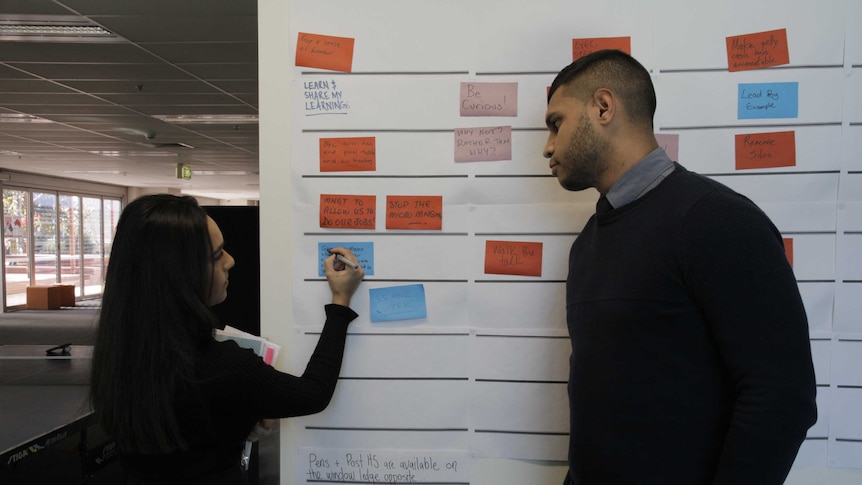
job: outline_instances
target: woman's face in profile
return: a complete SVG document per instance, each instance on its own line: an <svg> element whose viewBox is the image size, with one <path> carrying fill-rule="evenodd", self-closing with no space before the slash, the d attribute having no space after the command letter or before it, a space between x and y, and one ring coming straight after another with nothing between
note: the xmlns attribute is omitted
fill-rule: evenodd
<svg viewBox="0 0 862 485"><path fill-rule="evenodd" d="M226 299L229 280L229 270L234 266L235 261L231 255L224 250L224 238L218 226L212 218L207 217L208 228L213 252L211 256L212 270L211 292L210 294L209 305L215 305L222 302Z"/></svg>

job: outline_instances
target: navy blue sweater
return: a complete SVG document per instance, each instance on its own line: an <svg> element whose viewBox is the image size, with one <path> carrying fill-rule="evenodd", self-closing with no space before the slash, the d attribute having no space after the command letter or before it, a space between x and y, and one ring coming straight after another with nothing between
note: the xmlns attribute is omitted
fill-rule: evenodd
<svg viewBox="0 0 862 485"><path fill-rule="evenodd" d="M633 203L592 217L571 247L567 294L567 320L572 346L569 388L571 415L570 473L573 484L760 484L782 484L809 427L816 421L815 382L805 310L778 231L756 204L722 185L679 167L657 187Z"/></svg>

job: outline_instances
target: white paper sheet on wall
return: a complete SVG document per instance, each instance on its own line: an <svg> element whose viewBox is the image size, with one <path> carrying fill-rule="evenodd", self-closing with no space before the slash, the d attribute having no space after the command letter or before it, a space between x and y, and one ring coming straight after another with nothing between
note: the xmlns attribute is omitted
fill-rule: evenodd
<svg viewBox="0 0 862 485"><path fill-rule="evenodd" d="M298 252L294 269L294 319L303 332L291 354L301 363L317 338L327 286L319 271L319 243L351 240L373 245L374 274L367 277L352 306L361 316L351 325L343 376L330 409L299 421L302 442L320 448L386 449L393 441L407 449L465 449L482 456L564 461L568 442L566 381L570 348L566 338L564 299L569 247L594 210L596 191L566 192L551 175L544 157L546 91L557 71L572 60L572 38L629 36L633 55L651 70L658 96L655 132L678 135L679 163L742 192L761 206L792 245L793 265L809 317L818 382L820 417L801 450L798 464L862 466L862 453L845 437L853 435L860 418L838 410L856 398L828 373L835 356L830 340L835 326L862 333L862 272L856 256L862 248L857 206L845 210L843 223L837 200L852 201L862 190L862 165L847 160L860 152L861 116L839 103L823 103L822 93L844 93L852 107L862 98L852 93L862 75L862 68L844 69L844 21L849 2L837 0L790 10L779 0L754 4L741 0L710 4L708 16L693 12L684 0L592 2L447 1L426 3L388 1L319 3L292 1L291 29L356 39L351 74L294 66L295 80L288 85L294 105L290 190L295 203L292 247ZM724 37L784 28L787 32L791 62L781 68L728 73ZM790 118L739 119L739 86L743 83L797 83L796 116ZM735 161L736 135L792 131L794 163L766 168L738 169ZM442 196L442 229L431 231L387 230L387 196ZM487 240L542 243L540 275L485 274L485 253ZM427 317L381 323L370 318L369 290L422 284ZM358 230L320 226L320 194L375 195L374 227ZM517 85L516 116L460 116L462 83L504 83ZM456 161L456 129L509 126L511 151L503 160ZM362 137L374 139L374 169L366 158L349 171L322 171L321 139ZM611 30L590 20L590 13L610 8L625 12ZM331 110L306 100L322 90L343 102ZM862 57L858 34L848 34L848 56ZM844 358L853 369L862 361L862 353L850 352ZM861 9L852 5L850 15L858 18Z"/></svg>

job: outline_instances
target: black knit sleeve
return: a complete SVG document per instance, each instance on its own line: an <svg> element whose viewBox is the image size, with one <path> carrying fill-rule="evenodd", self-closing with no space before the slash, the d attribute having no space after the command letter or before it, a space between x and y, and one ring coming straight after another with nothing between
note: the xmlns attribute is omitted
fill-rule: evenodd
<svg viewBox="0 0 862 485"><path fill-rule="evenodd" d="M315 349L302 376L296 376L276 370L251 353L246 351L239 359L235 353L231 364L237 372L238 388L242 395L233 397L240 400L243 411L259 418L282 418L312 414L322 411L329 403L335 390L342 362L348 324L358 316L354 311L347 307L331 304L325 307L326 321Z"/></svg>
<svg viewBox="0 0 862 485"><path fill-rule="evenodd" d="M704 198L688 214L680 243L688 286L706 320L736 394L731 426L724 445L714 484L782 484L809 429L816 419L815 382L806 315L793 271L786 257L781 235L765 214L748 199L720 188Z"/></svg>

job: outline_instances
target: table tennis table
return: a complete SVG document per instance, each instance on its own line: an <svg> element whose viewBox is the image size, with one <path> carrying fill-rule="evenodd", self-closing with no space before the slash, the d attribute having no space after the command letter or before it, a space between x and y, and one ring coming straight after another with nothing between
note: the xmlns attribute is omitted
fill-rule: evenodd
<svg viewBox="0 0 862 485"><path fill-rule="evenodd" d="M99 465L108 462L112 456L113 444L106 440L97 447L88 446L87 430L95 424L88 399L92 346L62 344L58 346L42 345L0 345L0 482L9 483L22 476L47 467L68 468L68 471L52 470L53 474L67 473L82 481ZM61 456L63 463L50 460L52 447L71 446L79 452L77 457Z"/></svg>

